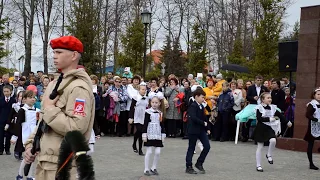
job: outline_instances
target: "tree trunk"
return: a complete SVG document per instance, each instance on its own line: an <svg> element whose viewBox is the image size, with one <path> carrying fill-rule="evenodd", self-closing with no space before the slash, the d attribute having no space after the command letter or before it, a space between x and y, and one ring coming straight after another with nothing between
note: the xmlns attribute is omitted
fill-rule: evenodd
<svg viewBox="0 0 320 180"><path fill-rule="evenodd" d="M106 0L105 8L104 25L104 40L103 44L104 42L103 57L103 68L106 68L107 54L108 43L109 35L107 34L109 27L107 26L108 24L107 18L108 18L109 2L109 0Z"/></svg>
<svg viewBox="0 0 320 180"><path fill-rule="evenodd" d="M24 73L27 74L32 71L31 70L32 46L32 41L33 29L35 10L35 6L36 0L31 0L30 7L30 16L28 17L26 17L25 0L23 0L24 10L23 9L24 19L24 30L26 35L25 40L25 58ZM27 19L29 19L29 22L27 22Z"/></svg>
<svg viewBox="0 0 320 180"><path fill-rule="evenodd" d="M118 37L119 21L120 21L119 16L118 7L119 9L119 0L116 0L115 13L115 22L116 20L115 27L114 43L114 68L116 67L117 62L118 48ZM113 69L115 70L116 70L116 69Z"/></svg>

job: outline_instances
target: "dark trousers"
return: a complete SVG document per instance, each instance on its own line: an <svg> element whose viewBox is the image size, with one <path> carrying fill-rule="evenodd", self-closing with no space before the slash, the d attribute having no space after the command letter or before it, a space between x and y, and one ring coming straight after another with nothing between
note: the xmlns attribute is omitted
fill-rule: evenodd
<svg viewBox="0 0 320 180"><path fill-rule="evenodd" d="M203 145L203 149L204 148L200 154L200 155L197 161L197 164L201 165L203 164L210 149L210 145L208 137L206 132L204 131L199 134L188 134L189 142L188 148L186 156L186 167L188 167L192 166L192 160L194 153L196 145L198 138Z"/></svg>
<svg viewBox="0 0 320 180"><path fill-rule="evenodd" d="M244 123L242 129L242 136L244 139L245 140L246 140L252 137L249 137L249 133L252 121L254 120L250 119L249 118L248 122Z"/></svg>
<svg viewBox="0 0 320 180"><path fill-rule="evenodd" d="M142 137L142 131L143 125L138 123L134 124L134 125L136 128L136 132L134 133L134 137L133 146L136 150L136 143L138 139L139 141L139 151L142 151L142 142L143 144Z"/></svg>
<svg viewBox="0 0 320 180"><path fill-rule="evenodd" d="M172 119L167 119L167 121L168 125L167 123L168 128L167 126L168 132L168 136L175 137L176 135L177 122L176 121L178 120Z"/></svg>
<svg viewBox="0 0 320 180"><path fill-rule="evenodd" d="M228 133L230 117L230 112L219 112L219 116L218 120L215 124L215 138L218 140L229 140L229 135Z"/></svg>
<svg viewBox="0 0 320 180"><path fill-rule="evenodd" d="M114 121L109 120L108 119L106 124L107 124L106 130L107 128L107 133L111 135L115 135L116 133L115 128L116 130L116 125Z"/></svg>
<svg viewBox="0 0 320 180"><path fill-rule="evenodd" d="M120 112L119 121L117 127L117 132L119 136L121 136L126 135L127 131L128 115L127 111L122 111Z"/></svg>
<svg viewBox="0 0 320 180"><path fill-rule="evenodd" d="M188 137L187 126L188 126L188 122L183 122L183 131L184 137Z"/></svg>
<svg viewBox="0 0 320 180"><path fill-rule="evenodd" d="M11 135L12 137L11 133L5 131L4 129L5 125L4 124L0 124L0 152L3 152L5 150L7 152L11 151L10 150L10 145ZM3 140L6 139L5 141Z"/></svg>
<svg viewBox="0 0 320 180"><path fill-rule="evenodd" d="M95 112L95 116L93 128L94 132L96 136L99 135L101 135L102 128L102 124L101 119L102 119L99 114L99 111L101 110L96 110Z"/></svg>

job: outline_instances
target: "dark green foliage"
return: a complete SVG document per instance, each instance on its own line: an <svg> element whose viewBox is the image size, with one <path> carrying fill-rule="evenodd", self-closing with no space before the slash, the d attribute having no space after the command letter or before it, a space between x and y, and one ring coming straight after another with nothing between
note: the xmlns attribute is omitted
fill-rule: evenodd
<svg viewBox="0 0 320 180"><path fill-rule="evenodd" d="M79 39L83 43L84 47L84 52L79 63L85 66L89 74L96 73L101 59L98 55L99 50L98 47L98 42L97 38L99 31L98 33L97 27L99 23L97 19L97 10L92 1L80 0L74 0L76 3L72 3L72 7L70 8L70 12L68 16L69 22L70 24L67 29L71 34Z"/></svg>
<svg viewBox="0 0 320 180"><path fill-rule="evenodd" d="M5 41L11 38L11 36L12 32L6 30L6 26L8 22L8 18L3 18L5 19L0 19L0 64L3 63L3 58L8 56L10 52L6 50L5 45Z"/></svg>
<svg viewBox="0 0 320 180"><path fill-rule="evenodd" d="M188 72L186 67L185 65L187 62L187 60L185 56L180 48L180 44L178 40L175 40L172 45L172 42L169 36L167 36L166 39L165 45L163 48L162 53L161 62L164 62L166 66L165 69L165 76L169 75L170 74L174 74L179 77L181 77L186 76Z"/></svg>
<svg viewBox="0 0 320 180"><path fill-rule="evenodd" d="M123 49L123 51L118 54L117 57L117 66L120 67L131 67L131 71L136 74L142 74L143 60L144 50L144 26L141 21L139 16L127 27L126 34L125 33L122 37L121 35L121 41ZM147 67L151 62L151 58L147 58Z"/></svg>
<svg viewBox="0 0 320 180"><path fill-rule="evenodd" d="M188 72L192 74L201 73L205 72L204 71L204 69L207 64L206 57L206 53L207 55L206 49L204 49L205 45L205 30L201 29L200 25L197 22L193 27L193 35L190 44L191 49L189 54L188 55L188 65L187 63Z"/></svg>
<svg viewBox="0 0 320 180"><path fill-rule="evenodd" d="M254 41L255 56L253 61L250 61L249 66L251 68L251 72L255 75L259 74L267 78L271 77L275 77L279 75L277 54L278 56L278 44L280 36L280 32L282 31L283 27L283 23L281 22L285 9L282 5L281 0L259 0L263 10L263 17L256 25L256 29L257 37Z"/></svg>

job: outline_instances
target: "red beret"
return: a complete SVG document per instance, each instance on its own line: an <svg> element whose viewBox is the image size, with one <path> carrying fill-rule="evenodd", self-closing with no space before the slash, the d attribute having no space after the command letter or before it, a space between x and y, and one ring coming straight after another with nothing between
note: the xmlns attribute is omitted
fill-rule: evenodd
<svg viewBox="0 0 320 180"><path fill-rule="evenodd" d="M72 51L76 51L80 53L83 53L83 45L80 40L73 36L62 36L62 37L54 39L53 38L50 42L50 47L51 45L52 49L66 49Z"/></svg>

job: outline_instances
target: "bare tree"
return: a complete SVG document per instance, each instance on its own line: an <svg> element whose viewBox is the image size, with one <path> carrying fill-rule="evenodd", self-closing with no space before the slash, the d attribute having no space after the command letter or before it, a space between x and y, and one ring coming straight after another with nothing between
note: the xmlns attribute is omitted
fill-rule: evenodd
<svg viewBox="0 0 320 180"><path fill-rule="evenodd" d="M52 16L53 7L54 5L53 0L43 0L39 1L36 7L36 11L37 19L41 37L43 44L42 48L43 54L44 69L44 73L47 74L48 72L48 52L47 54L49 40L50 36L49 36L52 29L55 28L55 24L57 24L58 15L59 14L55 13L53 19Z"/></svg>
<svg viewBox="0 0 320 180"><path fill-rule="evenodd" d="M12 0L18 8L23 21L23 37L25 52L25 57L24 74L27 75L30 71L31 73L31 63L32 47L33 31L34 25L35 9L37 1L38 0L22 0L22 2L17 2L16 0Z"/></svg>

